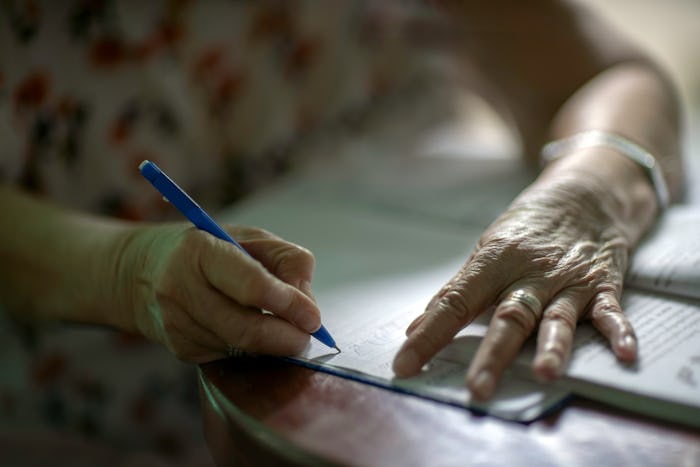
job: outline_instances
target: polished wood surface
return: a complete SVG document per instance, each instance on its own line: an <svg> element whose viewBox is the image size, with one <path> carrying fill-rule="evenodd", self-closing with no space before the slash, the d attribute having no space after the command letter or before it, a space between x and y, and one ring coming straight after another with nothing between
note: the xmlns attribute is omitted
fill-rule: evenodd
<svg viewBox="0 0 700 467"><path fill-rule="evenodd" d="M700 466L700 433L684 427L639 416L577 398L564 408L542 420L526 425L474 414L467 410L408 396L270 359L241 358L209 363L200 367L200 385L207 441L217 465L319 465L330 464L368 466L437 466L460 465L501 466L533 465L542 466L604 466Z"/></svg>

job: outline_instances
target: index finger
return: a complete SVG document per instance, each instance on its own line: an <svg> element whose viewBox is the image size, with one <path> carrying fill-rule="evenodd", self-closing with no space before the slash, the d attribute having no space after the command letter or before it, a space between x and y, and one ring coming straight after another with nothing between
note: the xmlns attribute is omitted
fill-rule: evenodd
<svg viewBox="0 0 700 467"><path fill-rule="evenodd" d="M490 264L474 268L468 263L429 304L423 319L415 325L394 359L393 366L394 373L399 377L408 377L417 374L426 363L445 346L451 342L455 334L472 321L480 313L487 308L492 297L496 296L497 277L498 271Z"/></svg>
<svg viewBox="0 0 700 467"><path fill-rule="evenodd" d="M248 252L264 266L271 273L283 281L299 289L312 299L311 283L315 266L315 259L312 253L307 249L293 243L277 238L261 238L242 242Z"/></svg>
<svg viewBox="0 0 700 467"><path fill-rule="evenodd" d="M321 325L319 308L309 297L296 288L270 273L263 265L228 242L206 235L209 245L199 256L198 266L207 281L220 292L244 306L264 309L310 333L315 332Z"/></svg>

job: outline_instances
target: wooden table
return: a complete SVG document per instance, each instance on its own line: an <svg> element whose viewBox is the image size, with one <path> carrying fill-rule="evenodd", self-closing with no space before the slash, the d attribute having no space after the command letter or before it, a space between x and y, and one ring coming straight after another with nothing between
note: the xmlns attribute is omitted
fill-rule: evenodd
<svg viewBox="0 0 700 467"><path fill-rule="evenodd" d="M211 452L218 465L276 465L443 466L456 465L503 466L700 466L700 433L684 427L661 422L577 398L563 409L539 421L526 425L474 414L467 410L408 396L270 359L239 358L210 363L200 366L200 382L205 432Z"/></svg>

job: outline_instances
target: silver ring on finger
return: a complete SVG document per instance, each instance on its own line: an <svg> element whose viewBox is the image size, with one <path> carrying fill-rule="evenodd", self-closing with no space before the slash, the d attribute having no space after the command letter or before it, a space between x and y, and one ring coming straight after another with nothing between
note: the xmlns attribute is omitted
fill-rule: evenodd
<svg viewBox="0 0 700 467"><path fill-rule="evenodd" d="M534 315L536 319L540 319L543 311L543 307L539 299L531 293L523 289L518 289L506 295L506 296L501 303L508 302L508 301L522 304Z"/></svg>

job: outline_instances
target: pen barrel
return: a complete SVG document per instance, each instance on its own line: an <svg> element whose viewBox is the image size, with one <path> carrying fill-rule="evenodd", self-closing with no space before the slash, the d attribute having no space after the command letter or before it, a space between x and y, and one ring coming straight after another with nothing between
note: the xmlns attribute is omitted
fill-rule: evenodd
<svg viewBox="0 0 700 467"><path fill-rule="evenodd" d="M245 253L250 256L248 252L231 236L220 226L205 212L198 207L194 207L183 213L196 227L209 233L220 239L227 241L232 244Z"/></svg>

